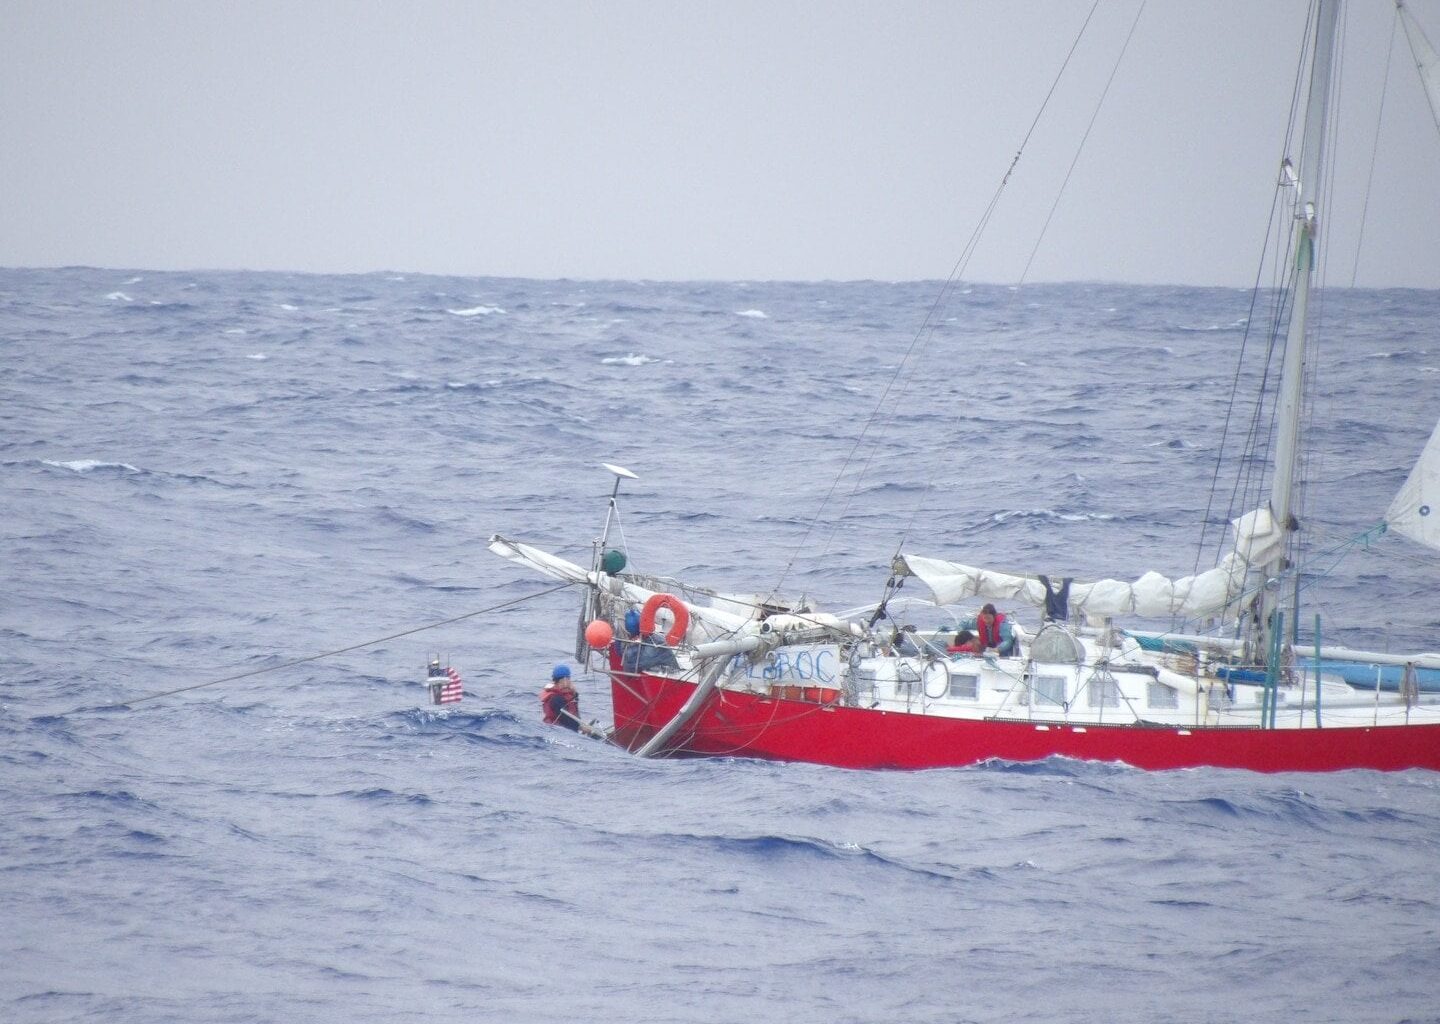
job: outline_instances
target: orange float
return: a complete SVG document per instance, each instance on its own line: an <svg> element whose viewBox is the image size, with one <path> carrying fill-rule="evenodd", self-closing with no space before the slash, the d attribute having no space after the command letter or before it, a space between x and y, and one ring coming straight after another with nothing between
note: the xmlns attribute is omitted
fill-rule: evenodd
<svg viewBox="0 0 1440 1024"><path fill-rule="evenodd" d="M591 648L598 650L606 648L611 642L615 632L610 623L602 619L596 619L587 624L584 633L585 640Z"/></svg>

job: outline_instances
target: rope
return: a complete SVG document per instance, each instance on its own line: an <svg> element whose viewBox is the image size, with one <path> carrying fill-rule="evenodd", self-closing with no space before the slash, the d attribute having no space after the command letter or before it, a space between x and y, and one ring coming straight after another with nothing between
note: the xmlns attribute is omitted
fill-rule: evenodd
<svg viewBox="0 0 1440 1024"><path fill-rule="evenodd" d="M397 639L517 605L577 585L567 582L555 587L486 608L345 647L296 659L277 665L250 670L205 682L149 694L129 700L91 708L78 706L68 714L85 710L102 711L126 708L144 702L289 668Z"/></svg>

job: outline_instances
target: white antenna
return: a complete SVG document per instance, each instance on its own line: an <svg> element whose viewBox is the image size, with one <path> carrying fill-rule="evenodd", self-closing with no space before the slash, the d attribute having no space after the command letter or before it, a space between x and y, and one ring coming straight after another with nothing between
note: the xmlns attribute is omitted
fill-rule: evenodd
<svg viewBox="0 0 1440 1024"><path fill-rule="evenodd" d="M621 466L602 462L600 465L615 476L615 482L609 500L606 517L601 537L596 545L595 558L596 562L595 567L599 569L599 560L607 543L611 525L617 511L616 500L622 479L639 480L638 475Z"/></svg>

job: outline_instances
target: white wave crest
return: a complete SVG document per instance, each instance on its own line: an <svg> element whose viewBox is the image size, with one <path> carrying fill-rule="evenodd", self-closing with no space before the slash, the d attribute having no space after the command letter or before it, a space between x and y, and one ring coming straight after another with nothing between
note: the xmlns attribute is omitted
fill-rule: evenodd
<svg viewBox="0 0 1440 1024"><path fill-rule="evenodd" d="M247 333L245 329L241 328L234 328L230 329L227 329L224 333L228 335L243 335Z"/></svg>
<svg viewBox="0 0 1440 1024"><path fill-rule="evenodd" d="M1037 519L1066 522L1110 521L1114 519L1114 515L1101 513L1083 513L1061 512L1050 509L1033 509L1029 510L1014 510L995 513L990 517L990 521L998 524L1017 519Z"/></svg>
<svg viewBox="0 0 1440 1024"><path fill-rule="evenodd" d="M282 303L279 308L288 311L296 311L300 308L292 304L286 303Z"/></svg>
<svg viewBox="0 0 1440 1024"><path fill-rule="evenodd" d="M1248 318L1241 318L1228 324L1212 324L1201 326L1194 326L1180 325L1177 329L1181 331L1199 333L1234 330L1245 327L1248 323Z"/></svg>
<svg viewBox="0 0 1440 1024"><path fill-rule="evenodd" d="M763 311L756 309L748 309L735 312L736 316L759 319L767 319L768 315Z"/></svg>
<svg viewBox="0 0 1440 1024"><path fill-rule="evenodd" d="M482 306L484 305L463 309L447 309L446 312L461 317L472 317L480 315L505 314L505 310L496 306Z"/></svg>
<svg viewBox="0 0 1440 1024"><path fill-rule="evenodd" d="M639 366L660 361L654 358L639 354L631 353L624 356L616 356L606 357L601 360L602 364L609 365Z"/></svg>
<svg viewBox="0 0 1440 1024"><path fill-rule="evenodd" d="M115 291L105 295L108 300L116 301L133 302L134 300L130 296L123 292L119 291Z"/></svg>
<svg viewBox="0 0 1440 1024"><path fill-rule="evenodd" d="M254 353L247 356L248 359L259 361L263 361L269 358L267 354L263 353Z"/></svg>
<svg viewBox="0 0 1440 1024"><path fill-rule="evenodd" d="M85 473L98 468L111 468L120 469L130 472L140 472L139 468L127 463L116 463L90 459L65 461L42 460L44 464L73 471L79 473Z"/></svg>

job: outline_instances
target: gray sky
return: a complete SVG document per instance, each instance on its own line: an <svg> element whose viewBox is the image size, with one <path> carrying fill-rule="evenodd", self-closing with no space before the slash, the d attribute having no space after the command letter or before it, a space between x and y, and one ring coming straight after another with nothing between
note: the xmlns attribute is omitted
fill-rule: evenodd
<svg viewBox="0 0 1440 1024"><path fill-rule="evenodd" d="M534 277L689 279L915 279L947 276L1017 148L1090 7L1088 0L828 3L754 2L81 3L0 1L0 266L92 265L153 269L244 268L339 272L383 270ZM1151 0L1027 279L1249 285L1255 276L1307 10L1305 0ZM1440 141L1401 38L1391 71L1357 283L1440 288ZM969 279L1018 281L1132 20L1139 0L1104 0L969 267ZM1390 0L1354 0L1349 9L1328 281L1349 284L1392 19ZM1433 40L1440 43L1440 0L1409 0Z"/></svg>

